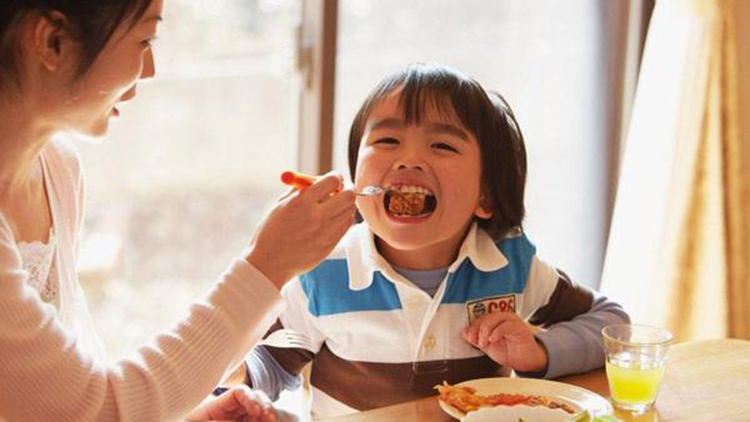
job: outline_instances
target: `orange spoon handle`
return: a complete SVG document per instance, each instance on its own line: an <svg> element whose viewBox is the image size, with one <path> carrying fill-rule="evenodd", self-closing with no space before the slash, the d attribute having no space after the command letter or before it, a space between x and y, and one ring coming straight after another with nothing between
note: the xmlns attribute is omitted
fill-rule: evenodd
<svg viewBox="0 0 750 422"><path fill-rule="evenodd" d="M312 185L318 177L308 175L301 173L293 171L284 171L281 175L281 180L284 184L292 186L298 190L302 190Z"/></svg>

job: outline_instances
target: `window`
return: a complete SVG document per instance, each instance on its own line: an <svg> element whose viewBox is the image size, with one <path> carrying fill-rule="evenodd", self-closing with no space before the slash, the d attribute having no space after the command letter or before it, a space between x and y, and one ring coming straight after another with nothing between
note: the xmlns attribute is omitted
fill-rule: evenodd
<svg viewBox="0 0 750 422"><path fill-rule="evenodd" d="M293 57L294 25L298 18L298 3L290 0L212 1L174 0L165 3L165 19L156 44L157 80L139 85L138 100L123 106L121 120L112 123L110 134L100 145L79 144L88 178L88 213L80 276L89 298L97 329L111 357L121 357L183 316L189 303L201 297L249 241L254 227L280 193L279 169L295 168L297 149L294 137L296 91Z"/></svg>
<svg viewBox="0 0 750 422"><path fill-rule="evenodd" d="M250 239L253 229L282 189L278 181L279 170L307 165L308 149L330 155L323 125L312 124L318 144L310 148L308 131L297 109L300 103L317 103L312 113L323 119L330 106L309 96L326 96L331 86L301 83L295 67L295 39L302 33L315 50L323 40L339 40L333 54L312 52L313 62L328 54L336 59L333 167L347 174L345 147L350 122L366 94L387 74L413 61L438 61L469 73L487 88L502 92L513 106L525 136L529 160L526 230L539 249L540 256L569 273L577 282L598 285L609 219L612 178L612 151L618 149L619 121L611 104L618 100L611 78L619 63L619 40L611 34L623 31L622 5L594 0L494 0L346 0L305 3L334 6L312 12L312 32L295 32L306 0L169 0L157 45L157 81L140 85L138 101L122 107L123 115L102 145L81 145L89 183L89 203L81 278L90 299L98 330L112 357L122 357L184 314L187 304L200 297ZM315 61L316 78L325 79L326 67ZM324 32L337 27L327 20L338 16L337 35ZM331 162L329 155L312 161L319 163Z"/></svg>
<svg viewBox="0 0 750 422"><path fill-rule="evenodd" d="M607 78L613 46L608 34L621 31L620 22L609 17L623 6L606 5L594 0L543 1L427 0L406 2L397 0L342 0L340 4L335 132L335 167L348 174L345 151L350 123L364 98L385 75L415 61L439 62L469 73L485 87L503 93L513 108L525 137L529 166L526 196L527 216L525 227L542 258L564 270L576 281L594 286L599 283L608 223L611 178L609 156L614 140L609 136L608 109L610 95Z"/></svg>

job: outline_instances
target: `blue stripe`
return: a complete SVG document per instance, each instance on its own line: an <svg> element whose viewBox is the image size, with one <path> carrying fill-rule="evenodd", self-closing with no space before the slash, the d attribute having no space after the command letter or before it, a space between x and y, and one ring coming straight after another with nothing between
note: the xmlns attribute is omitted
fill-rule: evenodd
<svg viewBox="0 0 750 422"><path fill-rule="evenodd" d="M447 281L446 292L441 303L457 303L461 304L478 299L514 293L522 293L526 285L532 259L536 252L535 247L524 234L516 238L503 239L496 243L499 249L508 260L508 264L499 270L488 272L483 272L475 268L468 258L461 264L456 272L450 275Z"/></svg>
<svg viewBox="0 0 750 422"><path fill-rule="evenodd" d="M316 317L352 312L369 311L387 311L401 309L401 303L394 284L386 279L380 272L376 272L373 282L366 290L354 291L349 288L348 271L348 266L345 260L327 260L313 270L300 276L301 285L309 301L309 312Z"/></svg>

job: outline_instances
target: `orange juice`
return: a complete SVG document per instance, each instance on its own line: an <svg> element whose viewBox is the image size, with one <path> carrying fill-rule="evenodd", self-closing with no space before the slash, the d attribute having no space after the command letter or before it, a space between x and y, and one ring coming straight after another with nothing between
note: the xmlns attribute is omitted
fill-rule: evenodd
<svg viewBox="0 0 750 422"><path fill-rule="evenodd" d="M643 412L652 407L657 396L662 378L665 372L666 358L673 336L669 331L661 328L635 324L613 324L605 327L602 331L603 339L606 355L606 369L613 405L620 410Z"/></svg>
<svg viewBox="0 0 750 422"><path fill-rule="evenodd" d="M607 377L609 381L610 393L614 400L621 403L634 405L643 404L647 405L652 403L656 398L664 371L664 367L641 368L636 366L630 367L618 366L617 364L606 361L606 367Z"/></svg>

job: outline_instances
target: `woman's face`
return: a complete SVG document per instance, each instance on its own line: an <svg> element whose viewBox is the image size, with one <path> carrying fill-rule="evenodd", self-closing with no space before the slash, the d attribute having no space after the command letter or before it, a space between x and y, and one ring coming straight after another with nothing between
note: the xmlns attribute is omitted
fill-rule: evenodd
<svg viewBox="0 0 750 422"><path fill-rule="evenodd" d="M120 25L91 67L80 80L74 82L63 106L65 110L62 124L65 129L91 136L98 137L107 133L110 118L119 116L120 112L118 105L136 97L137 82L153 77L155 73L154 57L151 43L155 38L163 7L163 0L154 0L141 18L132 28L127 20Z"/></svg>

